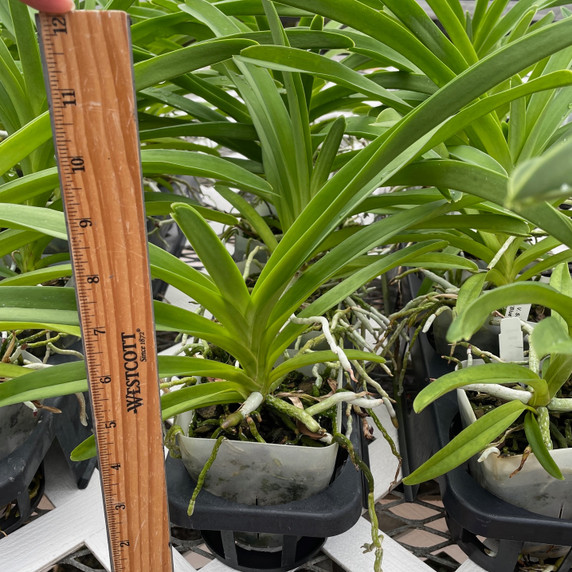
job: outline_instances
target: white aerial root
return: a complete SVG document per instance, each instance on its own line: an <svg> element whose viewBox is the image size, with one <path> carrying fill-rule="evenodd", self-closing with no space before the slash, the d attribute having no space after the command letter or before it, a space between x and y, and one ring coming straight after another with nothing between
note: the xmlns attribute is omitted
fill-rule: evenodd
<svg viewBox="0 0 572 572"><path fill-rule="evenodd" d="M259 407L263 403L264 399L263 395L259 392L254 391L250 394L241 406L239 410L241 414L245 417L249 415Z"/></svg>
<svg viewBox="0 0 572 572"><path fill-rule="evenodd" d="M349 296L346 300L351 309L356 315L359 319L362 315L374 321L383 329L390 325L390 320L372 306L367 309L357 305L355 301L351 298ZM365 320L365 322L369 322L369 320Z"/></svg>
<svg viewBox="0 0 572 572"><path fill-rule="evenodd" d="M245 262L243 274L243 279L247 279L250 274L251 267L254 260L259 251L263 249L264 247L258 244L249 254Z"/></svg>
<svg viewBox="0 0 572 572"><path fill-rule="evenodd" d="M547 407L549 410L557 412L568 412L572 411L572 398L552 398Z"/></svg>
<svg viewBox="0 0 572 572"><path fill-rule="evenodd" d="M427 333L431 327L434 321L438 316L449 308L448 306L441 306L441 307L437 309L434 313L429 316L424 325L421 331L423 333Z"/></svg>
<svg viewBox="0 0 572 572"><path fill-rule="evenodd" d="M434 282L440 285L448 291L456 292L460 289L442 277L426 269L422 268L421 267L420 271Z"/></svg>
<svg viewBox="0 0 572 572"><path fill-rule="evenodd" d="M533 395L531 391L514 389L496 384L476 383L478 384L470 384L462 387L462 389L469 391L474 391L487 394L507 401L518 400L525 404L529 402Z"/></svg>
<svg viewBox="0 0 572 572"><path fill-rule="evenodd" d="M510 236L501 247L497 253L493 258L487 267L489 270L495 267L496 265L515 239L516 239L516 236Z"/></svg>
<svg viewBox="0 0 572 572"><path fill-rule="evenodd" d="M492 453L496 456L500 456L501 452L500 451L497 447L493 446L491 446L484 450L478 458L477 461L480 463L484 462Z"/></svg>
<svg viewBox="0 0 572 572"><path fill-rule="evenodd" d="M365 397L367 392L356 393L348 391L340 391L315 404L305 409L305 412L312 417L329 409L335 405L342 402L351 403L360 407L367 408L374 408L384 403L384 399L373 399Z"/></svg>
<svg viewBox="0 0 572 572"><path fill-rule="evenodd" d="M357 383L357 381L355 377L349 360L342 349L335 341L332 335L328 321L324 316L314 316L307 318L300 318L292 315L290 319L291 322L296 324L305 325L320 324L325 338L332 352L336 354L342 367L350 376L353 381Z"/></svg>
<svg viewBox="0 0 572 572"><path fill-rule="evenodd" d="M352 361L358 372L365 380L367 384L372 386L382 397L381 398L392 421L394 425L397 423L397 416L393 407L390 396L387 393L381 386L380 384L371 378L358 362ZM380 364L383 366L385 364Z"/></svg>
<svg viewBox="0 0 572 572"><path fill-rule="evenodd" d="M345 436L350 440L353 429L353 423L352 410L353 406L350 402L346 406L346 410L345 414L346 420L346 431Z"/></svg>
<svg viewBox="0 0 572 572"><path fill-rule="evenodd" d="M315 364L312 368L312 375L314 376L315 380L314 385L318 388L322 387L323 378L320 374L319 372L319 368L320 364Z"/></svg>

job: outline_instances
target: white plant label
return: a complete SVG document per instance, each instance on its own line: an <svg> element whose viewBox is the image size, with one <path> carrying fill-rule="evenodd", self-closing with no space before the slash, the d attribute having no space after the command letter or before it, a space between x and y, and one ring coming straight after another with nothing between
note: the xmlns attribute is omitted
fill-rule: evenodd
<svg viewBox="0 0 572 572"><path fill-rule="evenodd" d="M518 305L512 305L507 307L505 315L506 318L518 318L525 321L527 320L531 309L531 304L522 304Z"/></svg>
<svg viewBox="0 0 572 572"><path fill-rule="evenodd" d="M517 317L508 317L501 320L499 339L500 357L503 361L512 362L519 362L524 360L523 334L521 328L521 318Z"/></svg>

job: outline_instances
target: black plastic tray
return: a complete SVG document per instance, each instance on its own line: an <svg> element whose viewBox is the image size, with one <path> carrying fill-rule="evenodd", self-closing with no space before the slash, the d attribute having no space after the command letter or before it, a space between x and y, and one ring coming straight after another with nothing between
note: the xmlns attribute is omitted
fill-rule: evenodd
<svg viewBox="0 0 572 572"><path fill-rule="evenodd" d="M0 522L2 532L8 534L26 522L41 498L44 484L42 461L56 438L65 455L73 472L78 488L86 488L96 464L96 458L76 464L69 460L69 456L74 447L91 434L90 428L81 426L79 419L79 407L77 397L72 395L45 400L45 403L62 410L62 414L54 414L44 410L38 411L38 422L25 442L0 461L0 507L14 502L15 507L10 516Z"/></svg>
<svg viewBox="0 0 572 572"><path fill-rule="evenodd" d="M169 457L166 462L167 482L171 523L181 527L201 530L203 537L220 560L237 570L288 570L300 565L319 551L326 537L341 534L353 526L362 513L363 493L362 475L349 460L345 451L340 451L335 473L331 483L325 490L306 499L285 504L270 506L246 505L230 501L203 491L198 495L194 513L191 517L187 516L187 507L195 486L194 482L187 472L181 460ZM275 553L240 549L233 540L235 532L253 532L283 535L283 551ZM362 442L359 431L353 430L351 441L356 451L367 458L367 448ZM354 428L361 425L354 419Z"/></svg>
<svg viewBox="0 0 572 572"><path fill-rule="evenodd" d="M512 572L516 569L517 561L525 543L529 542L568 547L572 546L572 520L559 519L533 513L502 500L486 490L474 479L465 463L438 479L449 528L454 540L472 560L490 572ZM449 442L451 437L460 430L459 412L455 393L449 393L426 409L426 422L423 428L424 438L429 444L422 459L417 448L417 456L408 464L411 471ZM426 338L421 337L419 347L419 356L428 378L435 378L447 372L446 363L436 354ZM572 568L572 549L558 568L558 572L569 572ZM493 551L480 540L478 536L495 541ZM414 419L412 425L411 433L414 434ZM427 429L430 422L434 430Z"/></svg>

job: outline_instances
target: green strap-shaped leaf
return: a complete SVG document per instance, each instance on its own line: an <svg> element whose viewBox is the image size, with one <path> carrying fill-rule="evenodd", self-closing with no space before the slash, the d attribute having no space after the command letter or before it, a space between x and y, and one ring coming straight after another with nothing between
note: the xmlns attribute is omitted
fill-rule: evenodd
<svg viewBox="0 0 572 572"><path fill-rule="evenodd" d="M474 63L477 58L474 50L466 33L453 14L446 10L447 3L441 6L436 2L428 2L436 11L437 16L446 16L443 24L447 23L457 40L463 38L462 43L466 53L461 53L457 48L439 29L419 3L414 0L390 0L384 2L388 7L419 40L452 70L458 73L464 70L467 65L467 58L471 60L470 63ZM458 23L451 27L452 20Z"/></svg>
<svg viewBox="0 0 572 572"><path fill-rule="evenodd" d="M27 368L10 363L0 362L0 377L13 378L21 376L26 374L31 371Z"/></svg>
<svg viewBox="0 0 572 572"><path fill-rule="evenodd" d="M278 211L278 215L283 226L288 227L302 207L303 195L309 193L309 183L308 168L306 164L302 165L301 172L298 168L299 161L296 149L297 144L293 121L272 77L268 71L237 60L236 63L242 74L230 74L247 106L258 135L262 149L263 163L268 180L273 189L279 196L273 203ZM306 173L307 180L300 183L299 178Z"/></svg>
<svg viewBox="0 0 572 572"><path fill-rule="evenodd" d="M412 225L412 228L441 229L445 229L450 228L459 230L468 229L496 232L501 229L508 234L519 236L529 236L529 225L521 219L514 216L509 216L483 213L481 214L451 214L435 217L416 225Z"/></svg>
<svg viewBox="0 0 572 572"><path fill-rule="evenodd" d="M474 64L478 59L476 52L467 33L466 28L465 16L461 4L455 0L429 0L428 2L438 20L457 49L467 64Z"/></svg>
<svg viewBox="0 0 572 572"><path fill-rule="evenodd" d="M516 271L519 272L526 267L533 264L538 260L544 258L546 254L557 247L561 246L561 242L553 236L547 236L525 249L522 253L518 255L513 265Z"/></svg>
<svg viewBox="0 0 572 572"><path fill-rule="evenodd" d="M147 216L169 215L171 212L171 205L175 202L188 204L194 207L205 219L231 226L238 224L238 219L230 214L213 209L201 206L193 199L179 195L169 193L149 192L144 192L145 210Z"/></svg>
<svg viewBox="0 0 572 572"><path fill-rule="evenodd" d="M204 0L185 0L185 5L180 5L180 9L190 14L195 18L207 26L215 33L217 37L232 35L248 29L240 20L234 19L227 16L211 3Z"/></svg>
<svg viewBox="0 0 572 572"><path fill-rule="evenodd" d="M543 468L553 477L560 480L565 480L560 469L552 457L543 440L538 422L533 412L529 411L525 414L524 426L525 434L532 451Z"/></svg>
<svg viewBox="0 0 572 572"><path fill-rule="evenodd" d="M239 53L243 49L256 43L245 39L215 39L201 42L164 54L157 56L135 64L134 68L135 86L138 91L155 85L163 81L177 77L198 69L224 61Z"/></svg>
<svg viewBox="0 0 572 572"><path fill-rule="evenodd" d="M535 327L531 336L531 344L535 351L539 359L551 354L563 354L572 355L572 338L563 324L553 316L549 316L540 321Z"/></svg>
<svg viewBox="0 0 572 572"><path fill-rule="evenodd" d="M423 179L425 185L447 188L475 194L478 187L486 184L496 193L506 194L507 176L485 167L456 160L448 159L432 159L430 160L420 160L410 164L388 180L389 185L417 185L419 180Z"/></svg>
<svg viewBox="0 0 572 572"><path fill-rule="evenodd" d="M163 249L153 244L149 244L149 255L151 267L158 273L157 276L158 278L161 271L172 273L187 281L198 285L213 292L217 292L217 288L210 278Z"/></svg>
<svg viewBox="0 0 572 572"><path fill-rule="evenodd" d="M300 26L296 28L289 28L285 30L286 35L289 43L292 47L303 49L321 49L325 50L332 49L351 49L355 44L348 35L341 33L337 30L320 30L308 29ZM266 30L243 32L236 36L238 37L250 39L262 45L273 44L272 34Z"/></svg>
<svg viewBox="0 0 572 572"><path fill-rule="evenodd" d="M248 190L268 200L274 200L274 193L270 185L260 177L233 163L224 159L209 155L177 150L160 150L142 149L141 155L143 174L148 175L169 173L175 175L192 175L217 179L235 185L244 190Z"/></svg>
<svg viewBox="0 0 572 572"><path fill-rule="evenodd" d="M446 253L436 252L423 255L411 259L404 265L408 267L417 268L448 270L459 269L474 272L478 271L478 267L475 262L464 257Z"/></svg>
<svg viewBox="0 0 572 572"><path fill-rule="evenodd" d="M394 94L359 73L336 61L318 54L294 48L283 46L253 46L242 51L238 59L272 69L282 71L295 71L309 73L335 83L349 88L374 98L391 107L403 112L409 111L411 106Z"/></svg>
<svg viewBox="0 0 572 572"><path fill-rule="evenodd" d="M334 161L338 153L339 149L346 127L346 122L344 116L339 116L332 124L329 129L315 162L311 177L311 192L312 196L316 193L327 180L333 168Z"/></svg>
<svg viewBox="0 0 572 572"><path fill-rule="evenodd" d="M160 279L175 287L188 296L211 313L226 330L230 336L236 339L243 339L248 336L248 327L244 318L237 312L232 300L228 300L217 291L204 286L192 278L187 277L189 273L182 274L172 270L168 270L160 265L151 264L151 272L152 276Z"/></svg>
<svg viewBox="0 0 572 572"><path fill-rule="evenodd" d="M233 123L229 121L192 122L187 120L176 122L167 122L163 125L152 126L142 123L140 124L145 127L140 130L141 141L167 137L206 137L216 140L227 138L231 138L240 141L245 141L254 140L256 136L256 132L252 126L244 123ZM156 119L153 123L158 123Z"/></svg>
<svg viewBox="0 0 572 572"><path fill-rule="evenodd" d="M297 355L285 361L272 370L269 379L271 383L275 382L291 372L306 366L327 362L334 362L339 360L338 356L333 352L328 350L321 350ZM371 352L348 349L344 351L349 360L362 360L375 363L385 363L386 359Z"/></svg>
<svg viewBox="0 0 572 572"><path fill-rule="evenodd" d="M237 338L235 334L224 327L194 312L161 302L155 301L154 306L156 329L160 331L168 331L185 332L198 337L222 348L238 360L247 372L253 371L256 363L247 339L241 337Z"/></svg>
<svg viewBox="0 0 572 572"><path fill-rule="evenodd" d="M482 450L507 429L527 408L521 401L511 401L491 411L473 423L456 436L444 447L408 476L403 479L404 484L412 485L433 479L457 467Z"/></svg>
<svg viewBox="0 0 572 572"><path fill-rule="evenodd" d="M3 184L0 187L0 201L3 203L23 203L47 191L57 188L59 184L57 169L58 168L54 167L21 177Z"/></svg>
<svg viewBox="0 0 572 572"><path fill-rule="evenodd" d="M488 37L502 15L502 13L508 3L509 0L493 0L493 1L484 14L479 26L475 31L473 41L477 50L479 50L483 43Z"/></svg>
<svg viewBox="0 0 572 572"><path fill-rule="evenodd" d="M74 393L87 391L87 381L84 361L77 361L32 371L28 370L23 376L13 371L14 378L0 384L0 407L26 401L42 399Z"/></svg>
<svg viewBox="0 0 572 572"><path fill-rule="evenodd" d="M67 240L67 233L65 227L65 220L62 212L47 208L16 204L4 204L0 213L0 225L10 228L21 229L25 229L42 232L50 236L62 239Z"/></svg>
<svg viewBox="0 0 572 572"><path fill-rule="evenodd" d="M314 82L314 78L302 75L296 72L284 71L281 75L286 94L289 115L291 120L295 149L294 161L296 165L297 185L301 199L301 209L311 199L310 187L310 181L313 162L313 153L308 106ZM279 48L284 47L291 49L275 3L268 0L262 0L262 2L269 28L272 34L274 45ZM239 57L234 57L236 62ZM296 217L299 211L295 211Z"/></svg>
<svg viewBox="0 0 572 572"><path fill-rule="evenodd" d="M485 322L492 311L515 304L530 303L546 306L559 313L565 320L569 329L572 329L572 298L564 295L548 285L535 282L520 282L498 287L485 293L466 307L462 314L458 316L450 326L447 336L448 341L455 342L469 339L481 326Z"/></svg>
<svg viewBox="0 0 572 572"><path fill-rule="evenodd" d="M477 383L488 384L513 384L524 383L533 387L536 392L549 399L546 389L546 383L535 373L526 367L511 363L488 363L464 368L445 374L422 389L415 399L413 406L416 413L420 412L428 405L446 393L458 388Z"/></svg>
<svg viewBox="0 0 572 572"><path fill-rule="evenodd" d="M400 233L396 235L392 239L396 244L406 242L413 242L421 240L445 240L450 245L464 252L484 261L490 261L494 256L495 252L493 252L486 246L475 241L474 238L461 233L457 233L453 231L427 231L421 230L417 232L410 232Z"/></svg>
<svg viewBox="0 0 572 572"><path fill-rule="evenodd" d="M173 217L189 240L220 293L224 298L235 306L237 312L245 316L250 303L250 295L240 272L225 246L207 222L190 206L176 203L173 207Z"/></svg>
<svg viewBox="0 0 572 572"><path fill-rule="evenodd" d="M128 10L134 2L134 0L109 0L105 7L108 10Z"/></svg>
<svg viewBox="0 0 572 572"><path fill-rule="evenodd" d="M20 63L22 67L22 73L26 86L26 93L35 115L46 109L47 105L40 54L35 33L28 8L20 3L11 1L10 6L12 19L15 29L17 43Z"/></svg>
<svg viewBox="0 0 572 572"><path fill-rule="evenodd" d="M534 16L537 7L542 8L543 1L539 5L537 0L520 0L512 5L507 13L503 15L500 19L490 30L487 38L482 44L480 51L481 54L487 54L496 43L507 36L511 32L511 39L515 38L512 31L516 26L526 15L527 12L531 12ZM524 22L530 22L526 18ZM521 37L517 33L516 38Z"/></svg>
<svg viewBox="0 0 572 572"><path fill-rule="evenodd" d="M236 208L252 227L269 250L273 251L277 245L276 237L262 216L256 210L251 203L235 192L225 186L217 185L216 188L217 192L235 208Z"/></svg>
<svg viewBox="0 0 572 572"><path fill-rule="evenodd" d="M80 335L79 322L74 289L69 288L22 286L7 286L0 289L0 328L4 330L15 329L47 329L69 333L76 336ZM200 337L223 348L239 360L245 369L253 368L254 358L244 339L237 336L222 326L193 312L164 303L155 301L154 308L157 331L168 331L187 332Z"/></svg>
<svg viewBox="0 0 572 572"><path fill-rule="evenodd" d="M572 196L572 175L568 163L572 150L572 141L563 141L550 149L541 156L530 159L518 165L509 180L506 203L509 208L515 205L529 205L541 201L552 201L558 199L564 199Z"/></svg>
<svg viewBox="0 0 572 572"><path fill-rule="evenodd" d="M68 288L23 286L7 286L1 290L0 303L0 325L4 329L8 329L6 324L20 322L30 324L37 323L37 328L43 328L42 324L47 323L60 326L75 326L74 331L79 331L74 289Z"/></svg>
<svg viewBox="0 0 572 572"><path fill-rule="evenodd" d="M0 364L0 376L13 378L0 383L0 407L29 400L39 400L72 393L83 392L87 390L87 379L84 361L76 361L36 370L32 370L11 364ZM251 379L241 370L230 365L206 359L183 356L165 356L159 355L158 360L159 378L192 375L210 377L220 377L233 384L233 389L244 397L258 388ZM208 384L203 385L214 388L219 387ZM180 401L172 399L174 405Z"/></svg>
<svg viewBox="0 0 572 572"><path fill-rule="evenodd" d="M529 280L540 275L544 270L554 269L563 263L567 263L572 260L572 250L567 249L561 251L556 254L547 255L543 260L538 261L529 268L518 275L517 279L518 281L525 280ZM513 265L514 273L518 272L521 267L517 267ZM554 315L558 315L555 312Z"/></svg>
<svg viewBox="0 0 572 572"><path fill-rule="evenodd" d="M466 280L464 282L459 290L456 305L457 312L460 313L465 309L467 305L476 300L481 293L485 282L486 276L484 272L471 276Z"/></svg>
<svg viewBox="0 0 572 572"><path fill-rule="evenodd" d="M547 262L553 262L552 266L552 271L549 284L557 290L572 299L572 275L569 264L570 257L566 255L566 250L557 254L547 258ZM561 316L556 312L552 312L552 316L565 326L566 322L563 316ZM572 250L568 250L568 255L572 255Z"/></svg>
<svg viewBox="0 0 572 572"><path fill-rule="evenodd" d="M74 448L70 455L70 460L77 462L87 460L91 458L96 456L97 452L95 438L93 434L81 443Z"/></svg>
<svg viewBox="0 0 572 572"><path fill-rule="evenodd" d="M568 264L558 264L560 265L555 265L550 279L550 285L567 296L572 296L572 274Z"/></svg>
<svg viewBox="0 0 572 572"><path fill-rule="evenodd" d="M17 114L17 126L23 124L32 118L33 114L30 103L25 96L25 87L23 75L2 37L0 37L0 80L2 84L3 90L7 95L11 105Z"/></svg>
<svg viewBox="0 0 572 572"><path fill-rule="evenodd" d="M208 359L184 356L177 356L159 355L158 360L159 374L161 378L176 376L180 377L189 375L196 376L214 378L219 378L228 381L232 381L245 387L243 391L245 397L252 391L258 389L255 383L245 374L243 370L232 365L213 360Z"/></svg>
<svg viewBox="0 0 572 572"><path fill-rule="evenodd" d="M550 396L552 397L556 396L562 387L570 378L572 374L572 355L565 353L554 353L551 356L548 366L544 363L543 371L543 375L547 382Z"/></svg>
<svg viewBox="0 0 572 572"><path fill-rule="evenodd" d="M0 281L0 288L19 285L24 286L34 286L49 281L65 277L72 277L72 268L71 264L59 264L57 265L47 267L13 276Z"/></svg>
<svg viewBox="0 0 572 572"><path fill-rule="evenodd" d="M161 398L162 419L167 419L173 416L189 410L212 405L235 403L241 403L246 398L248 394L242 385L231 381L215 381L187 387L164 394Z"/></svg>
<svg viewBox="0 0 572 572"><path fill-rule="evenodd" d="M25 125L19 130L0 142L0 175L2 175L19 162L52 137L49 114L45 112Z"/></svg>

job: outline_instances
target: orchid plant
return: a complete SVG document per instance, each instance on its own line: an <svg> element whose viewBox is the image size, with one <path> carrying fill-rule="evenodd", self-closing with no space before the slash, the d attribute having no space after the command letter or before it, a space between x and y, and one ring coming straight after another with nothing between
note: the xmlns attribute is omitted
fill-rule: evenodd
<svg viewBox="0 0 572 572"><path fill-rule="evenodd" d="M462 261L452 252L441 252L450 242L430 233L401 250L381 249L420 229L454 228L458 221L484 231L496 224L509 224L516 234L527 232L529 223L545 230L566 246L572 246L571 220L544 200L532 206L506 206L510 192L510 152L497 113L522 98L572 85L571 72L563 70L519 84L514 78L572 45L572 19L514 33L507 44L485 2L478 2L482 28L496 30L491 38L480 31L482 58L464 39L466 21L453 2L436 2L452 41L426 20L417 3L345 0L221 1L187 0L182 7L169 0L148 3L118 0L110 5L132 11L136 86L140 104L143 170L145 175L190 174L212 179L239 214L215 213L166 195L146 204L157 212L173 216L201 259L206 272L199 272L157 248L150 248L151 273L190 295L216 319L156 301L156 330L182 332L224 349L233 359L233 365L193 356L159 356L161 378L205 375L216 381L187 385L162 397L163 418L206 405L236 403L241 407L225 420L229 426L263 402L286 412L314 432L324 433L313 417L339 399L370 406L372 385L343 390L303 409L291 406L274 393L284 375L302 365L338 361L351 378L352 361L383 362L375 353L338 347L282 357L286 348L309 326L369 281L395 267L454 264L475 270L473 262ZM0 221L7 229L0 237L0 254L7 254L32 240L66 237L53 166L18 177L17 166L50 138L48 115L44 112L18 127L0 145L0 171L17 175L0 186L0 200L15 201L0 213ZM0 330L32 329L80 335L73 289L36 285L70 273L69 266L41 263L10 270L0 284ZM86 390L84 363L77 362L33 372L17 363L0 363L0 405ZM205 219L247 220L271 252L254 286L250 289L222 242ZM254 194L275 206L281 234L278 238L238 191ZM466 142L492 157L495 168L452 158L446 146ZM368 144L344 154L339 148L344 134L363 135ZM205 137L240 156L218 156L218 151L182 136ZM372 224L348 226L349 218L365 211L382 215ZM376 190L387 185L431 187L379 195ZM299 29L284 29L279 16L301 17ZM37 205L22 203L49 191L50 199ZM372 70L393 64L401 73ZM13 70L23 82L27 72L13 64ZM466 218L470 208L479 208L478 218ZM88 443L77 456L94 452ZM332 110L349 119L327 117Z"/></svg>
<svg viewBox="0 0 572 572"><path fill-rule="evenodd" d="M549 452L557 441L551 433L550 413L572 412L572 400L568 394L562 395L563 386L571 380L572 372L572 278L567 264L561 264L553 272L550 285L525 281L503 286L481 294L473 289L470 294L460 291L461 308L458 316L449 329L448 338L451 342L466 340L486 321L491 311L516 303L535 303L551 309L553 313L532 327L523 325L530 334L530 348L527 365L523 365L496 361L459 369L443 376L423 389L414 401L414 409L418 412L444 394L457 388L489 394L505 403L494 408L458 434L443 448L405 479L406 484L415 484L438 476L462 464L497 440L501 442L506 431L519 419L523 424L526 438L532 451L545 470L554 478L563 479L562 474Z"/></svg>

